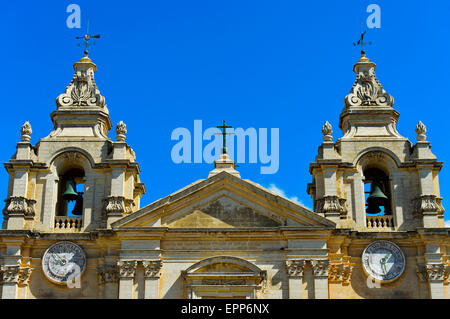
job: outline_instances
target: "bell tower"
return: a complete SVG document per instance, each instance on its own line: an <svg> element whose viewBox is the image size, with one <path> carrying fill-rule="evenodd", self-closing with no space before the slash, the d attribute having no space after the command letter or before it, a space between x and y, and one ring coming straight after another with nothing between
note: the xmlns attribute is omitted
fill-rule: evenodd
<svg viewBox="0 0 450 319"><path fill-rule="evenodd" d="M145 191L144 184L140 182L139 175L140 171L134 152L126 142L126 126L122 121L116 125L116 142L107 137L112 127L107 106L95 82L94 75L97 69L85 50L84 58L74 64L75 73L65 92L59 95L56 100L57 109L50 114L55 128L47 137L42 138L35 146L30 143L32 131L30 123L26 121L21 130L21 140L17 145L17 151L5 166L10 176L6 204L4 210L3 229L26 229L47 232L80 232L108 228L111 223L125 215L138 210L140 198Z"/></svg>
<svg viewBox="0 0 450 319"><path fill-rule="evenodd" d="M331 126L327 121L321 130L324 136L315 160L310 166L310 172L313 177L312 183L308 184L308 193L312 196L315 212L335 222L338 228L350 228L362 231L388 231L413 230L420 227L431 228L444 226L442 200L440 196L438 175L442 166L430 149L430 144L425 137L426 127L419 121L416 128L417 141L415 145L396 131L399 114L393 107L395 99L385 91L375 75L376 64L371 62L362 50L360 60L354 65L353 70L356 74L356 79L349 93L345 98L345 104L339 119L339 127L344 135L334 142L332 135L333 131Z"/></svg>

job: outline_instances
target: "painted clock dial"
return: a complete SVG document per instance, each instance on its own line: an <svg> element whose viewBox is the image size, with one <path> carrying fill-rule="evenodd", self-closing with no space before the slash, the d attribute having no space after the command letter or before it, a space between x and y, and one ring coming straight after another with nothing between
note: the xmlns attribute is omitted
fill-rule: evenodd
<svg viewBox="0 0 450 319"><path fill-rule="evenodd" d="M401 249L395 244L391 242L382 240L371 242L364 250L362 256L362 260L363 268L367 275L381 282L391 282L398 278L403 272L405 268L405 256Z"/></svg>
<svg viewBox="0 0 450 319"><path fill-rule="evenodd" d="M42 259L42 267L44 273L49 280L55 283L63 284L73 280L82 274L86 265L86 255L83 249L78 245L72 242L66 241L61 241L50 246L45 252Z"/></svg>

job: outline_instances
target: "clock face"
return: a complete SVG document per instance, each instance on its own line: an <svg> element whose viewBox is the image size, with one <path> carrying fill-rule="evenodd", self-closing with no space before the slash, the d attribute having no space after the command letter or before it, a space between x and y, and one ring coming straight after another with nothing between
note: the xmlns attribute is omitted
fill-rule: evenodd
<svg viewBox="0 0 450 319"><path fill-rule="evenodd" d="M365 249L362 255L363 268L367 275L382 282L389 282L398 278L403 272L405 268L405 257L401 249L395 244L388 241L381 240L370 243Z"/></svg>
<svg viewBox="0 0 450 319"><path fill-rule="evenodd" d="M81 275L85 268L86 264L86 256L84 250L77 244L67 241L63 241L54 244L47 249L42 258L42 266L44 273L52 282L62 284L72 281L76 278Z"/></svg>

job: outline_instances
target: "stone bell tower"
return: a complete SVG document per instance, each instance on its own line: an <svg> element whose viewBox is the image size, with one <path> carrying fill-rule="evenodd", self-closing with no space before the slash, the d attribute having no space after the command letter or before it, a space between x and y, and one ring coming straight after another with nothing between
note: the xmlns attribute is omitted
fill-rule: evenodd
<svg viewBox="0 0 450 319"><path fill-rule="evenodd" d="M396 129L399 113L393 108L394 100L382 87L375 74L375 63L370 62L363 51L360 59L353 67L357 79L345 99L345 105L339 120L339 127L344 135L334 143L332 135L332 127L327 121L322 129L323 142L320 146L315 160L310 166L310 172L313 176L313 181L308 186L308 192L312 197L314 204L314 211L337 223L337 228L351 228L362 231L389 231L412 230L422 227L429 228L444 227L443 214L444 210L441 204L438 175L442 166L430 149L430 143L425 139L426 127L419 121L416 128L417 141L415 145L398 133Z"/></svg>
<svg viewBox="0 0 450 319"><path fill-rule="evenodd" d="M26 122L21 129L21 141L17 143L17 151L5 166L9 174L9 185L4 214L3 229L26 229L47 232L79 232L109 227L111 223L123 216L139 209L141 195L146 191L144 185L139 179L140 170L133 151L125 142L126 126L122 121L116 127L117 141L111 141L107 136L112 126L105 101L95 82L94 75L97 70L96 66L88 56L86 51L84 57L74 64L75 73L65 92L59 95L56 100L57 109L50 114L55 128L47 137L43 138L34 146L30 143L32 130L30 123ZM68 200L67 193L72 193L73 201ZM72 210L73 203L76 207Z"/></svg>

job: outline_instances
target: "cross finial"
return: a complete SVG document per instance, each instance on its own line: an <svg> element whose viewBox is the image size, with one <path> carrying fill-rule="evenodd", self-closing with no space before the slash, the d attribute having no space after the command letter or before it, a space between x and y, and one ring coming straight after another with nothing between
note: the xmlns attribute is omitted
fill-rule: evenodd
<svg viewBox="0 0 450 319"><path fill-rule="evenodd" d="M354 41L353 45L356 46L361 46L361 54L363 55L365 54L364 47L365 44L371 45L372 43L371 41L367 42L364 42L364 35L366 34L367 30L363 30L363 23L361 19L361 30L360 39L355 43Z"/></svg>
<svg viewBox="0 0 450 319"><path fill-rule="evenodd" d="M86 57L88 54L88 50L89 46L94 44L96 43L89 43L89 40L93 39L91 38L98 39L100 38L100 35L90 35L89 32L89 18L87 21L87 25L86 34L82 36L76 37L76 39L83 39L85 47L85 49L84 53ZM78 45L80 45L79 43Z"/></svg>
<svg viewBox="0 0 450 319"><path fill-rule="evenodd" d="M223 121L223 125L221 126L217 126L217 128L222 129L222 133L218 133L218 135L222 135L223 137L223 141L222 154L227 154L226 139L226 135L231 135L235 133L227 133L226 130L228 128L232 128L232 126L230 126L226 125L226 121L224 119Z"/></svg>

